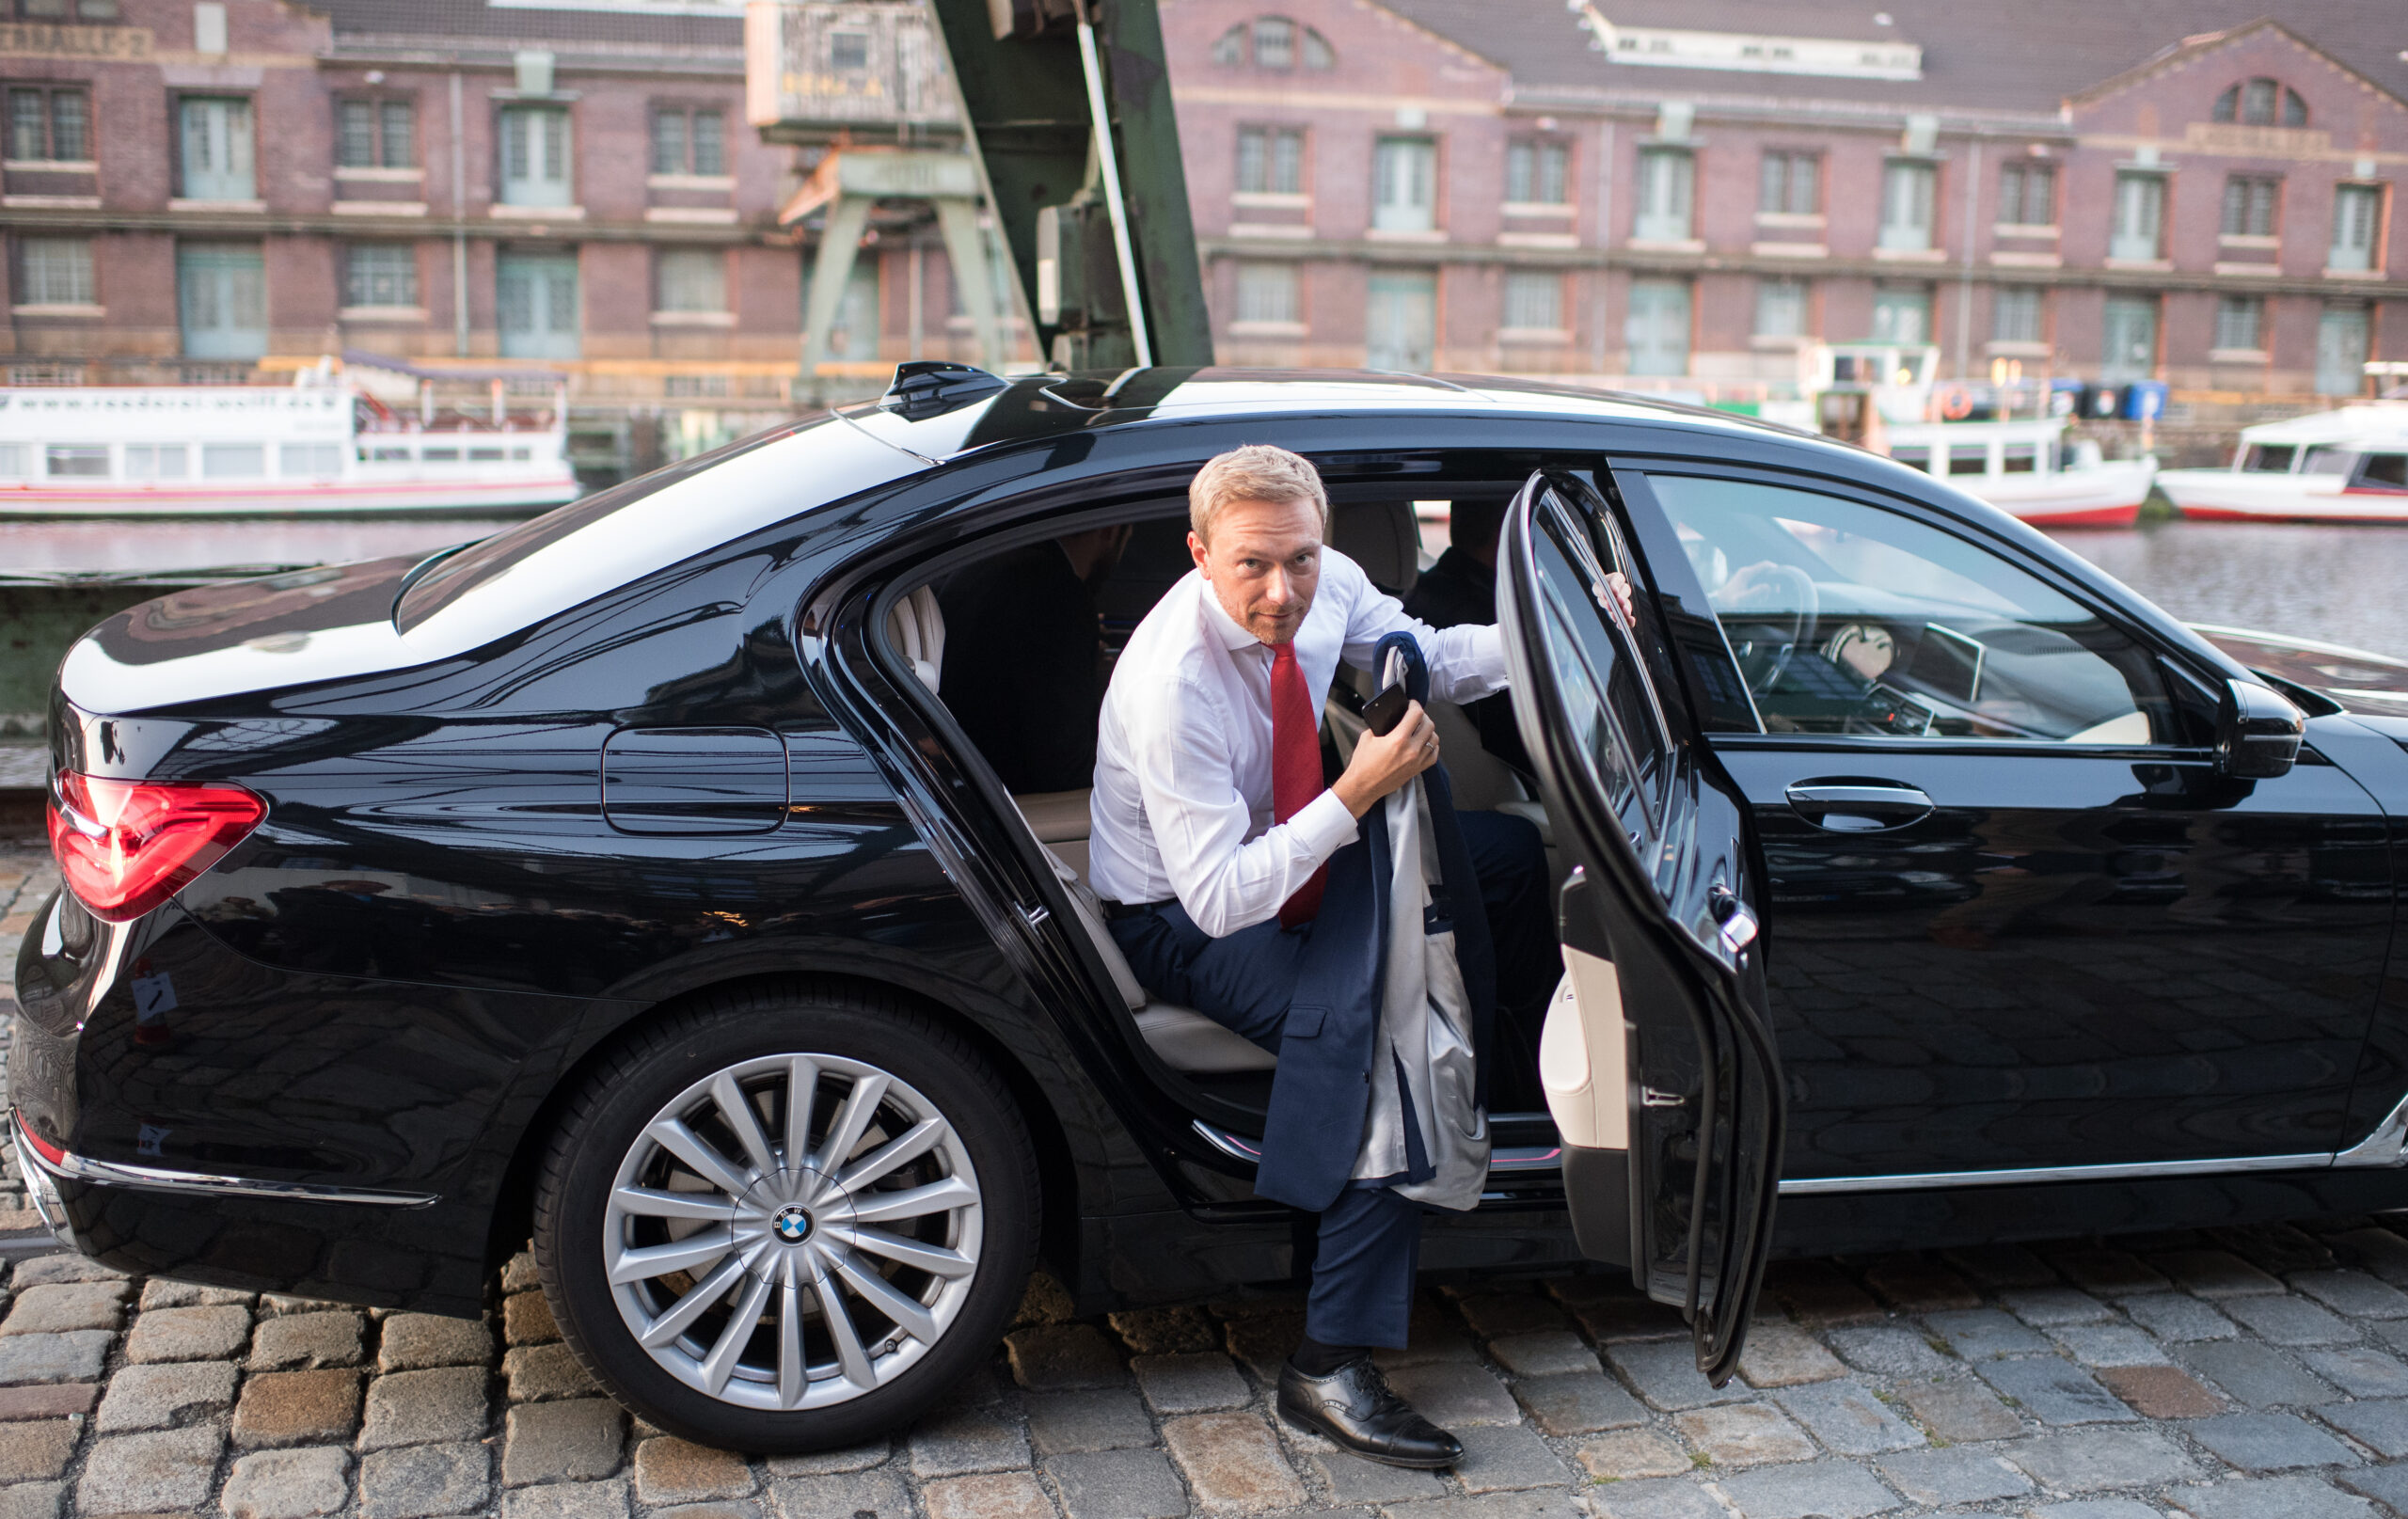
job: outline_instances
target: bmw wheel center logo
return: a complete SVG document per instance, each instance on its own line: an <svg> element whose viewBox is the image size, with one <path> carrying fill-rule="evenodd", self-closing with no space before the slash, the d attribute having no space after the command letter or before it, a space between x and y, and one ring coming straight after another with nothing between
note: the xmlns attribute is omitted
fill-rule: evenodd
<svg viewBox="0 0 2408 1519"><path fill-rule="evenodd" d="M800 1243L808 1238L812 1231L813 1226L809 1213L800 1206L790 1204L780 1210L773 1219L772 1227L781 1240L788 1243Z"/></svg>

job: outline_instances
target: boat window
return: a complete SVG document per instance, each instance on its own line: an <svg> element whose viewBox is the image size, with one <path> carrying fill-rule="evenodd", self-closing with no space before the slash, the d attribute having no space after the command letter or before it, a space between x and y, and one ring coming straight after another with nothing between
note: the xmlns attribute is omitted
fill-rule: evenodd
<svg viewBox="0 0 2408 1519"><path fill-rule="evenodd" d="M514 461L523 462L531 459L531 453L530 447L522 445L511 448L509 457Z"/></svg>
<svg viewBox="0 0 2408 1519"><path fill-rule="evenodd" d="M27 450L24 444L0 444L0 477L22 478L27 473Z"/></svg>
<svg viewBox="0 0 2408 1519"><path fill-rule="evenodd" d="M2135 745L2162 741L2177 729L2148 651L2086 608L1994 553L1936 527L1870 505L1782 486L1693 476L1655 475L1655 493L1690 551L1767 731L1901 738Z"/></svg>
<svg viewBox="0 0 2408 1519"><path fill-rule="evenodd" d="M2408 490L2408 454L2395 453L2370 453L2366 456L2356 483L2361 485L2393 489Z"/></svg>
<svg viewBox="0 0 2408 1519"><path fill-rule="evenodd" d="M2242 467L2246 471L2289 473L2296 460L2298 451L2296 445L2281 444L2253 444L2247 448Z"/></svg>
<svg viewBox="0 0 2408 1519"><path fill-rule="evenodd" d="M2356 458L2354 451L2346 447L2318 446L2308 449L2301 472L2306 474L2335 474L2345 475L2351 472Z"/></svg>
<svg viewBox="0 0 2408 1519"><path fill-rule="evenodd" d="M504 456L503 450L497 446L486 446L468 449L467 458L472 462L484 462L500 461Z"/></svg>
<svg viewBox="0 0 2408 1519"><path fill-rule="evenodd" d="M435 447L430 446L423 449L421 456L425 462L457 462L460 456L459 449L454 446Z"/></svg>
<svg viewBox="0 0 2408 1519"><path fill-rule="evenodd" d="M188 467L186 445L128 444L125 450L126 478L136 480L185 478Z"/></svg>
<svg viewBox="0 0 2408 1519"><path fill-rule="evenodd" d="M379 446L362 451L366 456L375 462L408 462L413 455L408 446Z"/></svg>
<svg viewBox="0 0 2408 1519"><path fill-rule="evenodd" d="M464 649L527 627L633 580L751 532L919 473L927 464L836 416L825 415L745 438L580 499L482 541L440 562L404 592L395 607L395 625L414 644Z"/></svg>
<svg viewBox="0 0 2408 1519"><path fill-rule="evenodd" d="M279 473L287 477L331 477L341 474L341 450L338 443L287 443L279 447Z"/></svg>
<svg viewBox="0 0 2408 1519"><path fill-rule="evenodd" d="M46 448L47 473L52 477L105 478L110 474L109 451L107 445L69 445L52 444Z"/></svg>
<svg viewBox="0 0 2408 1519"><path fill-rule="evenodd" d="M1893 447L1891 455L1893 461L1912 468L1928 472L1930 467L1930 450L1926 445Z"/></svg>
<svg viewBox="0 0 2408 1519"><path fill-rule="evenodd" d="M1956 444L1950 446L1948 472L1951 476L1978 475L1988 473L1988 444Z"/></svg>
<svg viewBox="0 0 2408 1519"><path fill-rule="evenodd" d="M2019 473L2034 473L2037 471L2038 445L2034 442L2011 443L2004 445L2003 472L2010 474Z"/></svg>
<svg viewBox="0 0 2408 1519"><path fill-rule="evenodd" d="M255 478L266 474L265 449L263 444L213 443L201 446L203 478Z"/></svg>

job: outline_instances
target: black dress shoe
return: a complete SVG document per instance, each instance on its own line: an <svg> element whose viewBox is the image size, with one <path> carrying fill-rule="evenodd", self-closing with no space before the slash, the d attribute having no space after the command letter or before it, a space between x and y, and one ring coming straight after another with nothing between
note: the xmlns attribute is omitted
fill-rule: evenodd
<svg viewBox="0 0 2408 1519"><path fill-rule="evenodd" d="M1460 1461L1465 1451L1457 1439L1424 1418L1391 1389L1368 1354L1318 1378L1305 1375L1291 1362L1282 1367L1277 1392L1277 1411L1287 1421L1324 1436L1350 1452L1377 1463L1411 1468L1441 1468Z"/></svg>

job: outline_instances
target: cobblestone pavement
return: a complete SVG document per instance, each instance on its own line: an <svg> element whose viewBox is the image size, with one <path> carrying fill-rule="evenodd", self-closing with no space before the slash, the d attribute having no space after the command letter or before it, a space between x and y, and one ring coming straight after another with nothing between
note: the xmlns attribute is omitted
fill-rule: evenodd
<svg viewBox="0 0 2408 1519"><path fill-rule="evenodd" d="M560 1341L526 1256L501 1272L495 1312L481 1323L121 1277L71 1255L23 1258L0 1280L0 1519L170 1513L267 1519L500 1514L505 1519L1143 1519L1196 1514L1350 1514L1366 1519L1832 1519L1975 1512L2067 1519L2380 1519L2408 1507L2408 1216L1777 1265L1739 1377L1718 1392L1697 1377L1676 1319L1602 1274L1431 1286L1422 1293L1409 1351L1383 1357L1399 1390L1465 1440L1467 1461L1439 1476L1371 1466L1280 1425L1267 1411L1271 1377L1301 1328L1299 1299L1277 1290L1082 1321L1040 1276L995 1360L914 1429L867 1448L808 1457L749 1460L659 1434L600 1396ZM36 856L0 851L0 949L11 955L26 911L49 889ZM0 1234L23 1200L12 1174L0 1179Z"/></svg>

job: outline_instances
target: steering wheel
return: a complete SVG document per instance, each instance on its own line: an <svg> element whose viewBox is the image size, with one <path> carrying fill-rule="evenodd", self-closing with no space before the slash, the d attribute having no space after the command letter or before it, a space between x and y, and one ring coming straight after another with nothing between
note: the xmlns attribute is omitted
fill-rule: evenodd
<svg viewBox="0 0 2408 1519"><path fill-rule="evenodd" d="M1812 578L1797 566L1766 562L1741 569L1726 586L1719 607L1727 620L1780 625L1771 635L1734 641L1734 651L1751 693L1761 695L1770 689L1789 665L1798 648L1808 643L1819 614L1819 596Z"/></svg>

